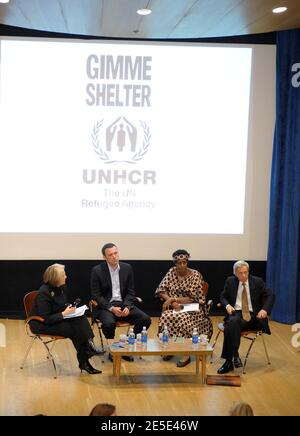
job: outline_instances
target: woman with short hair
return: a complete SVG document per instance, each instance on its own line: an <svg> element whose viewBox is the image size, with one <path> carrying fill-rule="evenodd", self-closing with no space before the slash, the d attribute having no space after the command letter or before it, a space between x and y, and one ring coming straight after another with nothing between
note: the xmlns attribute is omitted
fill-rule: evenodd
<svg viewBox="0 0 300 436"><path fill-rule="evenodd" d="M80 369L92 374L98 374L103 372L92 367L88 359L97 353L91 346L91 341L94 335L87 319L85 315L69 318L67 317L75 312L76 308L69 304L66 293L66 279L65 266L57 263L48 267L43 275L44 284L40 288L36 298L30 315L42 317L44 321L30 320L30 328L34 334L47 334L57 336L62 336L71 339L77 352L77 357Z"/></svg>

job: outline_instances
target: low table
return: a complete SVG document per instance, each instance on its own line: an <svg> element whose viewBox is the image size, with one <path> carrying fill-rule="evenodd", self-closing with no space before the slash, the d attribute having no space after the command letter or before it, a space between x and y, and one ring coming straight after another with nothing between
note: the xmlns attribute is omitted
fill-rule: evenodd
<svg viewBox="0 0 300 436"><path fill-rule="evenodd" d="M146 344L135 344L134 346L130 346L127 344L123 345L111 344L110 349L109 350L113 358L113 374L116 379L116 383L120 384L121 360L122 356L145 356L156 355L160 356L169 355L194 355L196 359L196 375L199 375L199 365L200 359L202 364L201 369L201 382L204 384L206 380L206 358L213 353L213 349L210 344L203 346L199 344L193 345L190 339L187 339L183 342L174 342L171 340L166 346L156 339L149 339Z"/></svg>

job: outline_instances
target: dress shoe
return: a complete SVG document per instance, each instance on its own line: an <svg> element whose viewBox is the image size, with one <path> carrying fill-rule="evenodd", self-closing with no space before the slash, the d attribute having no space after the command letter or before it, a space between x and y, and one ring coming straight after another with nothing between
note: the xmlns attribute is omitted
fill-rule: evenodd
<svg viewBox="0 0 300 436"><path fill-rule="evenodd" d="M173 355L164 355L162 358L163 361L168 361L172 359Z"/></svg>
<svg viewBox="0 0 300 436"><path fill-rule="evenodd" d="M135 359L131 356L122 356L122 359L126 361L133 362L134 360ZM111 353L109 353L108 358L112 363L113 361L113 357Z"/></svg>
<svg viewBox="0 0 300 436"><path fill-rule="evenodd" d="M133 362L134 360L133 356L122 356L122 359L129 362Z"/></svg>
<svg viewBox="0 0 300 436"><path fill-rule="evenodd" d="M179 360L176 364L176 366L182 368L180 367L185 367L187 365L191 362L191 358L189 356L188 359L184 360L185 361Z"/></svg>
<svg viewBox="0 0 300 436"><path fill-rule="evenodd" d="M239 356L237 358L236 356L233 360L233 364L235 368L238 368L243 367L243 364Z"/></svg>
<svg viewBox="0 0 300 436"><path fill-rule="evenodd" d="M92 367L92 365L87 361L80 363L79 367L82 373L83 370L89 373L90 374L99 374L103 372Z"/></svg>
<svg viewBox="0 0 300 436"><path fill-rule="evenodd" d="M218 374L225 374L231 371L233 371L234 367L232 360L231 358L230 360L226 360L222 367L220 367L217 371Z"/></svg>

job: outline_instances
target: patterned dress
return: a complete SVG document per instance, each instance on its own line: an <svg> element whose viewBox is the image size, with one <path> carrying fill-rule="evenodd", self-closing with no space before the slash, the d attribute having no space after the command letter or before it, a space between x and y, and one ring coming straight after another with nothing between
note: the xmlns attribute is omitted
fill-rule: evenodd
<svg viewBox="0 0 300 436"><path fill-rule="evenodd" d="M154 295L159 296L159 293L165 293L171 298L191 297L193 303L199 303L199 311L176 313L172 309L164 311L160 318L158 328L160 333L163 330L164 326L167 326L170 336L179 336L187 338L191 337L194 328L197 328L198 334L206 334L210 340L213 332L212 323L208 315L207 309L205 305L205 297L202 291L202 286L203 280L202 276L197 270L189 269L190 274L180 280L176 272L176 267L172 267L165 276L156 290Z"/></svg>

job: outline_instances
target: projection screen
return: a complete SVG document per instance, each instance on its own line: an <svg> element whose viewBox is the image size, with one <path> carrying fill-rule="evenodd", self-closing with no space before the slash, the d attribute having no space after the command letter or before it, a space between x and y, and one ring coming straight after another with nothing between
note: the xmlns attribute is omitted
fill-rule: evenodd
<svg viewBox="0 0 300 436"><path fill-rule="evenodd" d="M119 245L123 259L168 259L175 248L187 248L195 259L220 260L240 258L264 260L266 256L268 232L269 186L275 106L275 47L259 45L181 44L7 38L0 41L0 131L1 149L0 172L1 188L0 253L1 259L92 259L99 256L99 248L103 243L112 241Z"/></svg>

